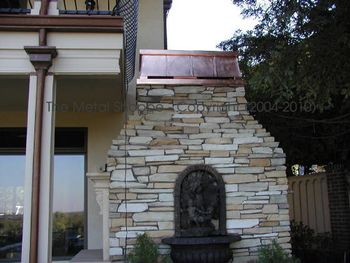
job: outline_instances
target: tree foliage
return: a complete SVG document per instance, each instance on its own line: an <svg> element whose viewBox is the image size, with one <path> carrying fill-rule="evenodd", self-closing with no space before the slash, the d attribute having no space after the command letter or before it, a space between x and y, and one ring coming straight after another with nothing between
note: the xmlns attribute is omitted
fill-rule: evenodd
<svg viewBox="0 0 350 263"><path fill-rule="evenodd" d="M82 235L84 234L84 217L83 212L75 212L67 213L59 212L55 212L53 216L53 232L56 233L63 233L69 229L74 229L78 232L76 233Z"/></svg>
<svg viewBox="0 0 350 263"><path fill-rule="evenodd" d="M22 222L21 217L17 216L12 217L14 218L9 219L3 218L5 219L0 218L0 247L3 247L7 245L11 245L18 242L21 242L22 236Z"/></svg>
<svg viewBox="0 0 350 263"><path fill-rule="evenodd" d="M350 130L350 1L344 0L233 0L233 3L241 7L243 16L256 18L258 22L254 29L246 32L236 31L232 38L223 42L218 46L225 50L238 50L240 54L240 66L247 84L247 96L249 101L262 102L271 102L275 107L271 113L264 110L256 113L257 117L282 143L289 156L293 156L295 161L301 160L312 162L338 159L341 154L347 153L350 146L348 137ZM296 111L290 107L285 107L286 103L294 103L298 106ZM301 144L307 146L307 150L294 147Z"/></svg>

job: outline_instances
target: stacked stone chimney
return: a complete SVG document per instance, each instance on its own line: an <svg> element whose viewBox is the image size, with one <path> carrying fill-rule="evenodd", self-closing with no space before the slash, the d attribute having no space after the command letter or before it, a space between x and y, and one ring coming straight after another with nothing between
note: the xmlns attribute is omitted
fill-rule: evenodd
<svg viewBox="0 0 350 263"><path fill-rule="evenodd" d="M285 155L272 136L248 112L244 86L240 79L216 81L194 81L195 84L181 84L177 79L169 84L169 81L139 81L137 88L137 106L135 112L129 116L126 125L110 148L108 162L108 169L111 173L110 182L110 255L112 260L122 260L127 243L127 249L132 248L138 234L146 233L158 243L161 253L169 253L169 247L161 243L162 238L174 235L174 189L177 176L187 167L197 164L204 164L213 167L224 179L226 194L226 227L228 233L239 233L243 239L231 245L234 255L234 262L247 262L256 257L258 248L262 245L269 244L275 238L284 249L290 249L290 233L287 197L288 186L285 171ZM185 79L184 83L191 82Z"/></svg>

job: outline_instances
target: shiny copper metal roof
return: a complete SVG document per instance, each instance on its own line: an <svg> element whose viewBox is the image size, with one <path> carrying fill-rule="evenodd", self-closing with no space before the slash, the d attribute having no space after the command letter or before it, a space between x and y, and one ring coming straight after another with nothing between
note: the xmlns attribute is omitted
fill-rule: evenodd
<svg viewBox="0 0 350 263"><path fill-rule="evenodd" d="M221 82L226 83L241 81L241 74L237 59L237 52L194 51L155 50L154 50L140 50L140 78L138 81L139 84L150 84L154 83L161 84L197 84Z"/></svg>

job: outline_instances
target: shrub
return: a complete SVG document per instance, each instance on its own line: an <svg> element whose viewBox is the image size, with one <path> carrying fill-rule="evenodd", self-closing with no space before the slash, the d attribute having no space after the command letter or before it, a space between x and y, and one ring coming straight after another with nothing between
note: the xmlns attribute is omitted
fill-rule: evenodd
<svg viewBox="0 0 350 263"><path fill-rule="evenodd" d="M128 256L128 260L129 259L131 263L153 263L157 262L159 255L158 249L157 246L146 233L141 235L138 235L137 238L135 246Z"/></svg>
<svg viewBox="0 0 350 263"><path fill-rule="evenodd" d="M294 221L291 221L291 241L293 253L296 250L305 250L312 249L315 245L315 241L316 239L314 230L312 229L308 226L303 224L302 222L298 223Z"/></svg>
<svg viewBox="0 0 350 263"><path fill-rule="evenodd" d="M343 251L337 250L337 242L332 237L330 233L315 233L315 231L308 226L300 222L291 221L291 235L292 253L296 256L304 263L316 262L319 263L332 262L330 263L343 262L341 258Z"/></svg>
<svg viewBox="0 0 350 263"><path fill-rule="evenodd" d="M283 250L283 249L274 239L271 245L264 246L259 249L258 263L299 263L299 260L291 256Z"/></svg>

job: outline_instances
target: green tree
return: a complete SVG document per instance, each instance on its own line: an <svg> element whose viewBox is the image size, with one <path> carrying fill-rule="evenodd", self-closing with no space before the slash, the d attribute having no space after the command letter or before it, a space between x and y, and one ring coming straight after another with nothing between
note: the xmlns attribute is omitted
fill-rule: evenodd
<svg viewBox="0 0 350 263"><path fill-rule="evenodd" d="M257 108L256 117L281 143L286 152L290 164L298 162L309 163L322 162L337 161L348 158L350 125L350 1L342 0L233 0L233 3L241 7L243 16L256 18L258 22L254 29L248 32L236 31L232 38L219 44L223 50L238 50L240 55L240 66L247 84L247 97L254 107L256 102L262 102L263 107Z"/></svg>

